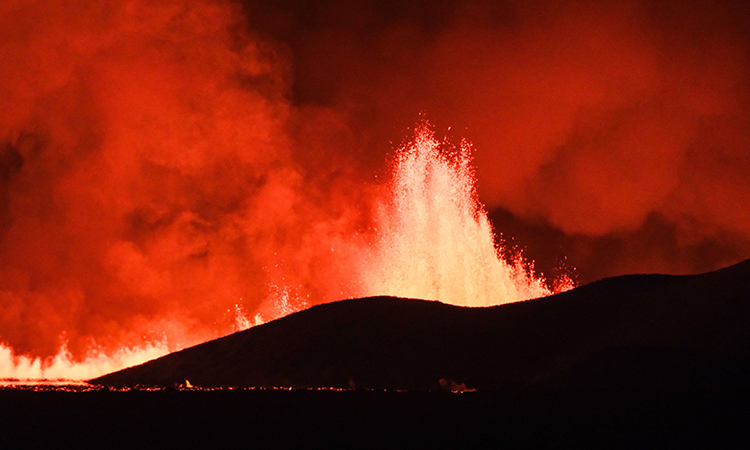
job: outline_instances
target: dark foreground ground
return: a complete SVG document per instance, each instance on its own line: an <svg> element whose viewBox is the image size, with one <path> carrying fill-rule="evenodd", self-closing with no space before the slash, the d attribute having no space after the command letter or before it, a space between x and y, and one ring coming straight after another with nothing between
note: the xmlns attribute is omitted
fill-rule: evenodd
<svg viewBox="0 0 750 450"><path fill-rule="evenodd" d="M645 394L587 389L517 393L481 392L458 393L436 392L227 390L221 391L139 391L39 392L7 389L0 391L0 448L237 448L505 448L635 448L750 448L750 389L739 386L730 389L670 392Z"/></svg>

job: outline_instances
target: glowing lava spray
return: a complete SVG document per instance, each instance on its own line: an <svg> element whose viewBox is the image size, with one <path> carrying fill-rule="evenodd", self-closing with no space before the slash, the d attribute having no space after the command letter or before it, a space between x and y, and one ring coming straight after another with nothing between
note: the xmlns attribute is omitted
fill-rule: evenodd
<svg viewBox="0 0 750 450"><path fill-rule="evenodd" d="M381 206L378 216L377 270L371 274L367 283L371 293L438 300L447 303L466 306L489 306L545 296L553 293L543 278L535 275L531 264L525 263L520 255L508 261L501 256L486 212L477 197L470 145L464 141L457 148L446 142L439 143L428 122L423 122L417 127L414 138L400 149L395 157L390 202ZM572 288L572 282L566 278L556 282L554 292Z"/></svg>

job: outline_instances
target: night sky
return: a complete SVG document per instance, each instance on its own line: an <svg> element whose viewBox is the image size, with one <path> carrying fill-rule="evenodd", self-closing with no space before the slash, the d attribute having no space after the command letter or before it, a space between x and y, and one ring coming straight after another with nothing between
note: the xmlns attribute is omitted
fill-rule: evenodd
<svg viewBox="0 0 750 450"><path fill-rule="evenodd" d="M409 2L373 1L48 1L4 0L0 10L0 342L20 353L43 357L56 354L64 341L74 356L82 357L94 346L109 350L167 339L173 348L231 332L238 306L250 316L267 312L269 296L282 297L298 306L379 292L366 292L358 281L368 261L360 251L372 240L375 212L389 175L388 160L425 117L440 138L472 142L479 198L511 252L521 250L548 278L566 270L579 284L626 273L696 273L715 269L750 258L750 3L734 1Z"/></svg>

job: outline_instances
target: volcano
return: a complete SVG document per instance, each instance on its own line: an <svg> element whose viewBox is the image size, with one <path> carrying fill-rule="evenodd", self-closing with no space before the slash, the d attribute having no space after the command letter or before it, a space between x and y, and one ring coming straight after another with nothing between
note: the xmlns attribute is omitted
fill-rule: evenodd
<svg viewBox="0 0 750 450"><path fill-rule="evenodd" d="M184 384L187 380L195 387L227 387L356 388L401 390L476 389L480 390L533 389L538 387L593 386L622 390L707 388L745 382L750 371L750 259L733 266L701 275L630 275L606 279L549 297L485 308L457 307L433 301L387 297L352 299L316 306L275 321L176 352L144 364L96 378L90 383L107 386L145 386L168 387Z"/></svg>

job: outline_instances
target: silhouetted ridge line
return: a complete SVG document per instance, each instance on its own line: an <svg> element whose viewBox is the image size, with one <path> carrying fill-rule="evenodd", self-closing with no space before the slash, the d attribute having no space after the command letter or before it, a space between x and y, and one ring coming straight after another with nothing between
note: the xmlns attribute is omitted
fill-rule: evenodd
<svg viewBox="0 0 750 450"><path fill-rule="evenodd" d="M441 378L478 389L529 388L542 385L557 386L593 383L606 386L609 382L626 383L614 368L625 366L633 373L655 373L654 383L664 383L673 378L683 388L707 386L728 379L723 372L746 374L750 357L750 260L727 268L700 275L631 275L606 279L550 297L487 308L464 308L431 301L385 297L373 297L347 300L316 306L276 321L177 352L144 364L100 377L91 383L115 386L153 385L170 386L189 380L193 385L206 387L229 386L373 388L400 389L440 389ZM653 366L657 361L665 361L664 367ZM650 377L636 377L641 384ZM681 378L678 373L686 370L690 371Z"/></svg>

